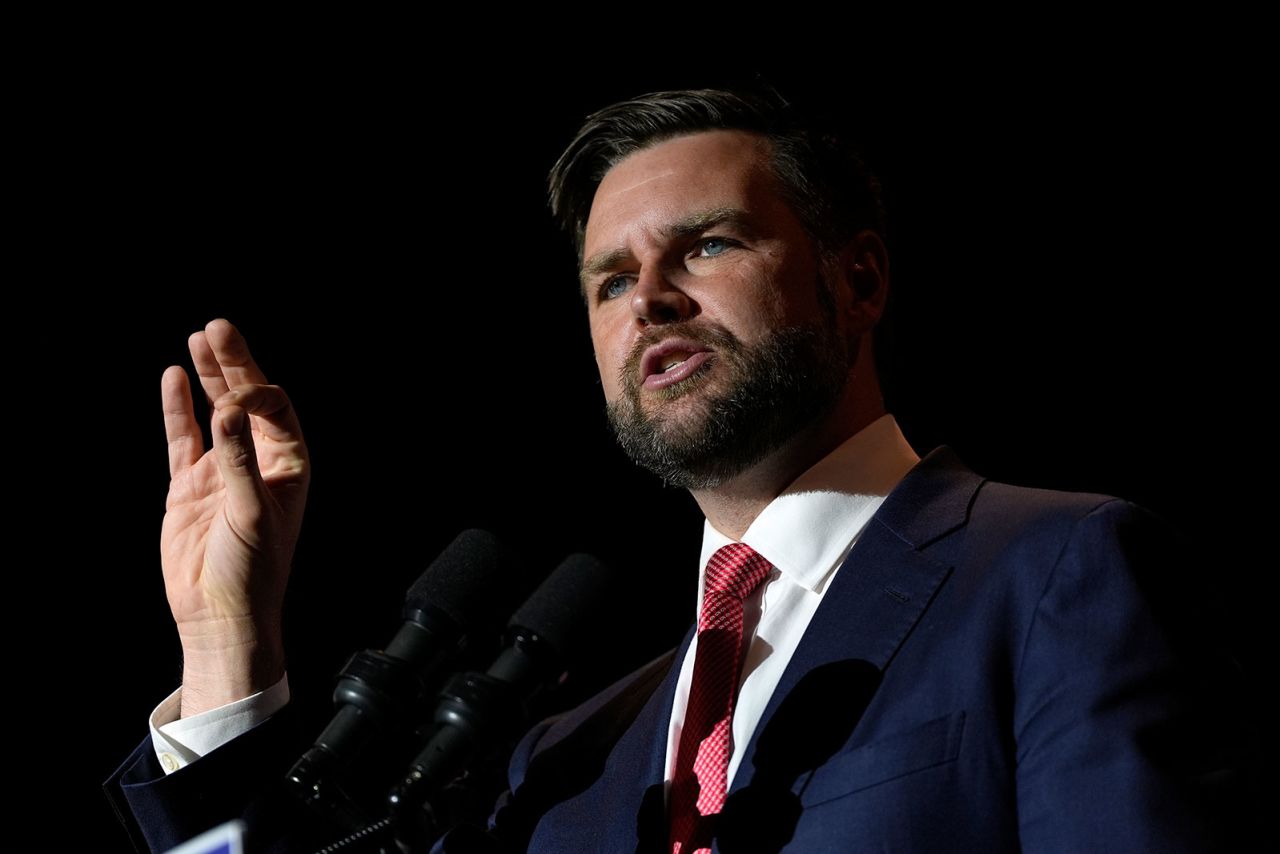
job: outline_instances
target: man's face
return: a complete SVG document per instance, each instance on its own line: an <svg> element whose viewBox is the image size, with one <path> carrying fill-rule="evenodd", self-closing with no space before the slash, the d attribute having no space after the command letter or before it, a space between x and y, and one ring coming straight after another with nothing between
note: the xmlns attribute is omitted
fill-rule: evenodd
<svg viewBox="0 0 1280 854"><path fill-rule="evenodd" d="M847 377L850 351L839 330L829 276L801 225L781 196L769 165L770 145L763 137L745 132L716 130L671 139L630 155L607 172L596 192L586 228L583 277L594 349L605 393L608 417L627 453L671 484L693 489L714 487L739 473L835 407Z"/></svg>

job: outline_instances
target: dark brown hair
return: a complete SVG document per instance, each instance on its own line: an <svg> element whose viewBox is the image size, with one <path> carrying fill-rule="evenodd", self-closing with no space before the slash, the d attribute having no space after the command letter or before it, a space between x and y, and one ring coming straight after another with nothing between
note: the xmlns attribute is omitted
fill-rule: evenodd
<svg viewBox="0 0 1280 854"><path fill-rule="evenodd" d="M761 91L710 89L659 91L617 102L590 114L549 173L550 208L556 223L570 235L581 265L586 223L596 188L610 168L632 153L673 137L715 129L740 129L764 134L772 143L771 163L783 196L823 256L833 255L860 230L870 227L885 238L885 218L879 182L844 138L814 116L808 116L770 87Z"/></svg>

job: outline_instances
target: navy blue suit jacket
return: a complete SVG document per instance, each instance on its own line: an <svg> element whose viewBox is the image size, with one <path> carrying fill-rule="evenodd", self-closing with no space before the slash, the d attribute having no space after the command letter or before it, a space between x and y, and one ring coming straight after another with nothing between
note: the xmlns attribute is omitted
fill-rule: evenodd
<svg viewBox="0 0 1280 854"><path fill-rule="evenodd" d="M1156 516L1120 498L1017 487L982 479L942 446L911 470L880 507L830 585L745 751L716 830L719 852L828 851L1224 851L1243 779L1224 734L1241 732L1230 699L1217 693L1232 664L1194 622L1203 615L1183 548ZM443 850L658 851L665 841L663 779L667 731L678 667L693 631L677 649L573 710L533 728L512 757L510 783L483 838L460 833L446 839ZM146 739L106 785L126 824L135 815L152 845L180 839L241 809L244 773L282 773L272 720L165 779Z"/></svg>
<svg viewBox="0 0 1280 854"><path fill-rule="evenodd" d="M1221 692L1233 666L1198 619L1207 614L1182 547L1160 519L1134 504L1108 496L1023 488L983 479L943 446L923 459L888 496L834 578L750 740L718 824L716 850L723 852L1104 852L1228 850L1243 779L1222 724L1241 730L1240 710ZM667 734L678 666L692 637L691 629L676 653L623 680L583 706L533 729L519 746L511 766L511 788L491 822L493 833L517 851L661 851L665 838L663 783Z"/></svg>

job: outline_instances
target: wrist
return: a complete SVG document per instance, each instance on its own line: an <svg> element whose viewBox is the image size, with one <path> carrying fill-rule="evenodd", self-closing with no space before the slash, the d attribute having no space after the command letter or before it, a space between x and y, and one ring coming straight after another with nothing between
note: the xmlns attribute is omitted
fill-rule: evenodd
<svg viewBox="0 0 1280 854"><path fill-rule="evenodd" d="M186 718L244 698L267 689L280 680L285 672L283 645L278 631L223 626L215 632L207 629L180 631L183 651L183 675L180 717Z"/></svg>

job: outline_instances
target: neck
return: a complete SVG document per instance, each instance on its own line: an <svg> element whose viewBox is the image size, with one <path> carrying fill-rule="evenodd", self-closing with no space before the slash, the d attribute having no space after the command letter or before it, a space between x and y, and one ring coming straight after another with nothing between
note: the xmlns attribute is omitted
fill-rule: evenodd
<svg viewBox="0 0 1280 854"><path fill-rule="evenodd" d="M707 519L715 529L738 541L761 512L797 478L849 438L886 413L877 396L875 406L859 405L857 400L848 400L829 418L802 431L751 468L717 487L690 491Z"/></svg>

